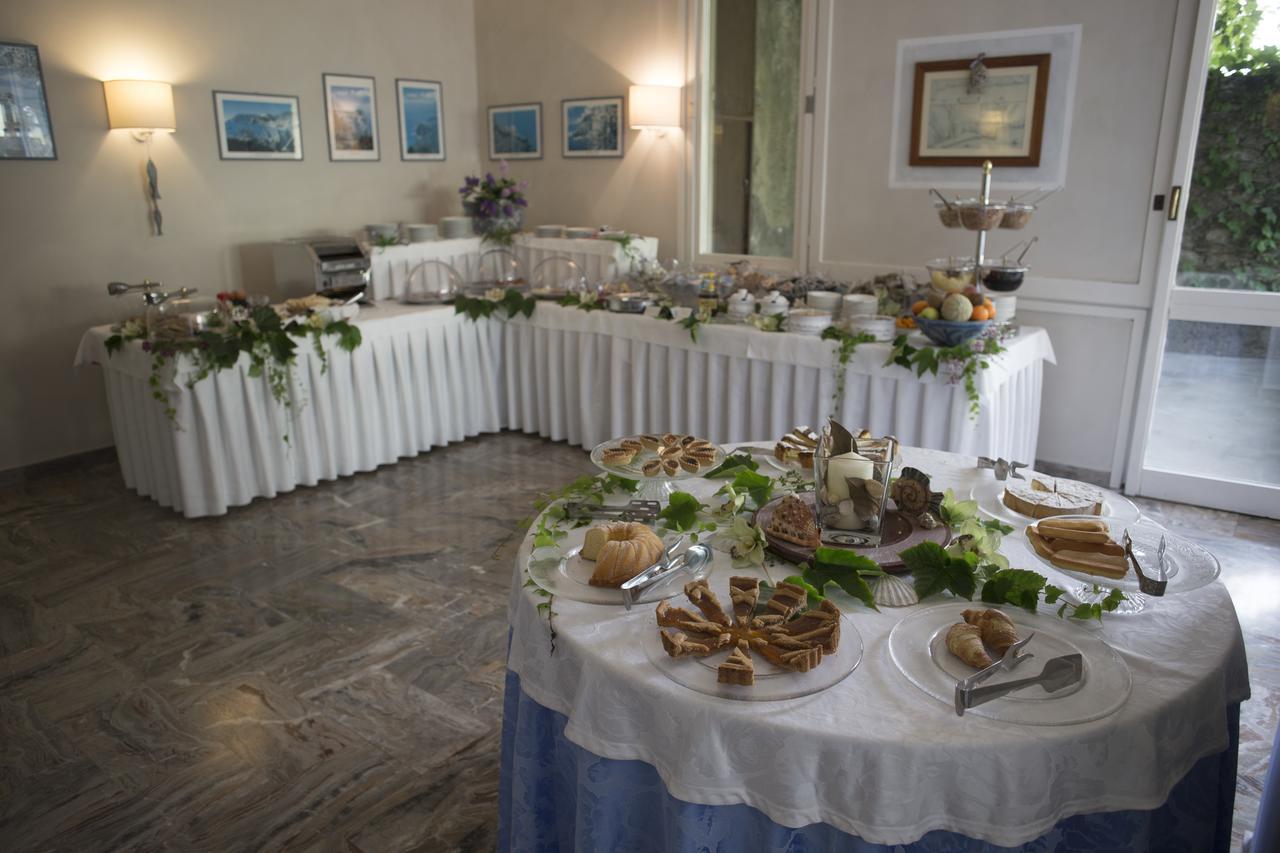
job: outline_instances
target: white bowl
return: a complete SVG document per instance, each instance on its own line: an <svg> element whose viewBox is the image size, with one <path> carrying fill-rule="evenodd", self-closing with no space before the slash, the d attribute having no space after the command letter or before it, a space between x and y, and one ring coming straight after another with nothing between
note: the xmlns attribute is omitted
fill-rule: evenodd
<svg viewBox="0 0 1280 853"><path fill-rule="evenodd" d="M806 305L811 309L826 312L834 316L840 310L841 297L839 293L828 291L811 291L806 296Z"/></svg>
<svg viewBox="0 0 1280 853"><path fill-rule="evenodd" d="M859 314L847 317L843 321L846 329L850 334L868 333L874 336L877 341L885 342L892 341L897 333L896 318L888 315L863 315Z"/></svg>
<svg viewBox="0 0 1280 853"><path fill-rule="evenodd" d="M371 240L376 240L380 238L387 239L394 239L398 237L399 233L399 225L395 223L384 223L382 224L371 224L366 226L366 230Z"/></svg>
<svg viewBox="0 0 1280 853"><path fill-rule="evenodd" d="M411 224L406 226L410 243L420 243L438 240L439 230L437 225L433 224Z"/></svg>
<svg viewBox="0 0 1280 853"><path fill-rule="evenodd" d="M792 310L786 319L786 330L795 333L817 336L833 324L833 317L831 312L818 310L813 308L802 308Z"/></svg>
<svg viewBox="0 0 1280 853"><path fill-rule="evenodd" d="M876 314L878 305L878 297L873 294L863 294L857 293L844 295L842 302L842 316L871 316Z"/></svg>

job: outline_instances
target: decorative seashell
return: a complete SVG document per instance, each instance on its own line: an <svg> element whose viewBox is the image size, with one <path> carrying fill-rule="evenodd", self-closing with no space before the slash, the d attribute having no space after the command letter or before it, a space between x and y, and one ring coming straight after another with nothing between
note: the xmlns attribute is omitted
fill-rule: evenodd
<svg viewBox="0 0 1280 853"><path fill-rule="evenodd" d="M927 511L918 516L917 521L920 527L927 530L935 529L940 526L941 522L933 513Z"/></svg>
<svg viewBox="0 0 1280 853"><path fill-rule="evenodd" d="M894 575L886 574L872 581L871 586L874 601L878 605L890 607L902 607L914 605L919 602L919 598L911 584L901 578Z"/></svg>
<svg viewBox="0 0 1280 853"><path fill-rule="evenodd" d="M904 467L901 471L898 479L894 481L891 491L891 495L899 509L911 515L918 515L928 510L931 493L929 476L916 468Z"/></svg>

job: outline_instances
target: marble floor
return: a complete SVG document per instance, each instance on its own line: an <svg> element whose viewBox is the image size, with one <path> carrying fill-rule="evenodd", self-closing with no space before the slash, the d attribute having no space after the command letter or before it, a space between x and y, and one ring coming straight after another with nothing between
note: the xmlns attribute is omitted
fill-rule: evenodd
<svg viewBox="0 0 1280 853"><path fill-rule="evenodd" d="M451 446L387 468L235 509L224 518L187 520L125 490L112 453L97 454L0 482L0 849L7 851L216 851L249 850L403 851L488 850L494 846L507 592L523 517L538 493L592 469L582 450L508 432ZM1280 704L1280 523L1148 501L1143 508L1218 552L1245 631L1254 694L1243 710L1236 831L1252 825Z"/></svg>

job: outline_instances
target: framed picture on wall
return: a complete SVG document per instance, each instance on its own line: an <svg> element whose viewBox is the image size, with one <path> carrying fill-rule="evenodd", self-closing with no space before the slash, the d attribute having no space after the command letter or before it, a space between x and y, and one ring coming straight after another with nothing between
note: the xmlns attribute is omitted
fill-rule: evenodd
<svg viewBox="0 0 1280 853"><path fill-rule="evenodd" d="M333 74L325 73L323 77L330 160L337 161L375 161L380 159L375 83L372 77Z"/></svg>
<svg viewBox="0 0 1280 853"><path fill-rule="evenodd" d="M986 160L1003 167L1039 166L1050 68L1050 53L982 58L986 79L970 81L973 58L915 63L910 166L979 166Z"/></svg>
<svg viewBox="0 0 1280 853"><path fill-rule="evenodd" d="M623 153L623 97L569 99L562 101L562 156L567 157L621 157Z"/></svg>
<svg viewBox="0 0 1280 853"><path fill-rule="evenodd" d="M292 96L215 91L213 97L220 158L226 160L303 160L299 105L299 98Z"/></svg>
<svg viewBox="0 0 1280 853"><path fill-rule="evenodd" d="M538 159L542 158L542 103L537 103L493 106L488 108L489 126L489 160Z"/></svg>
<svg viewBox="0 0 1280 853"><path fill-rule="evenodd" d="M38 51L35 45L0 42L0 159L33 159L56 160L56 151Z"/></svg>
<svg viewBox="0 0 1280 853"><path fill-rule="evenodd" d="M403 79L396 79L401 155L401 160L446 160L444 138L442 86L440 82Z"/></svg>

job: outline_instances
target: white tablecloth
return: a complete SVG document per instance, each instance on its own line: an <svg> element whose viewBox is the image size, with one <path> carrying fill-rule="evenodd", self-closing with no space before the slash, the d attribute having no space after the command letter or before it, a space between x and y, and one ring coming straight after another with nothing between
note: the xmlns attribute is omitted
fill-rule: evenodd
<svg viewBox="0 0 1280 853"><path fill-rule="evenodd" d="M371 267L370 276L372 295L375 300L398 299L404 294L409 274L419 264L427 260L442 260L453 266L467 284L477 279L480 254L494 247L482 244L479 236L379 248L375 246L369 247ZM598 283L615 274L629 273L636 258L657 259L658 238L646 237L633 238L630 256L616 242L598 239L539 238L522 234L515 238L513 252L523 267L526 276L531 276L537 264L549 257L558 255L570 258L580 266L590 283Z"/></svg>
<svg viewBox="0 0 1280 853"><path fill-rule="evenodd" d="M250 377L247 355L233 369L219 371L187 388L194 366L183 357L165 387L176 413L176 429L149 393L150 357L135 343L108 357L103 346L110 327L92 328L82 339L76 362L102 364L116 446L126 485L190 517L219 514L249 501L378 467L408 456L501 427L501 373L494 361L494 325L467 321L450 307L421 309L393 305L364 310L358 319L364 343L348 355L326 338L328 369L324 372L308 338L299 341L292 393L294 416L274 402L265 379Z"/></svg>
<svg viewBox="0 0 1280 853"><path fill-rule="evenodd" d="M618 435L671 430L695 433L723 443L776 437L801 424L819 424L831 413L835 386L835 345L813 337L763 332L743 326L704 325L695 345L686 329L669 321L541 304L532 318L506 323L504 332L508 427L588 447ZM948 384L946 376L918 378L901 366L885 366L889 344L861 344L848 366L840 420L852 428L866 427L877 434L892 434L906 444L1033 463L1036 457L1043 364L1055 357L1046 331L1026 327L978 378L981 413L972 419L963 385Z"/></svg>
<svg viewBox="0 0 1280 853"><path fill-rule="evenodd" d="M959 718L950 707L922 693L900 674L887 653L887 635L899 619L916 609L871 611L836 594L866 643L863 660L851 676L823 693L804 699L759 703L715 699L674 684L651 665L638 641L640 631L656 631L652 604L627 612L556 598L553 603L556 643L551 655L546 618L535 609L540 599L522 586L531 541L527 536L518 556L510 610L512 630L509 664L529 698L568 717L564 736L597 756L646 761L655 767L673 797L706 805L751 804L779 824L796 827L822 821L868 841L884 844L908 843L937 828L1009 846L1029 842L1069 815L1100 811L1156 808L1198 759L1228 747L1227 706L1248 697L1244 646L1230 598L1220 581L1189 595L1156 601L1141 615L1107 617L1099 635L1119 651L1133 674L1133 694L1117 713L1092 723L1053 727L1003 724L972 715ZM906 448L904 462L930 472L938 486L966 490L990 473L974 471L972 458ZM710 583L724 602L729 574L744 574L718 553ZM1012 535L1003 549L1015 567L1041 569ZM694 479L684 485L705 498L721 483ZM1040 618L1057 619L1047 607Z"/></svg>

